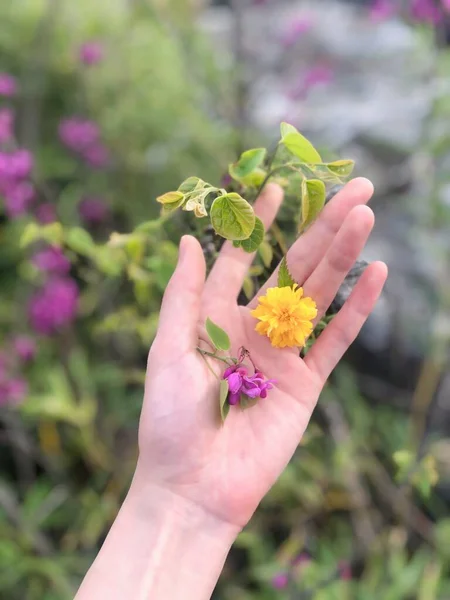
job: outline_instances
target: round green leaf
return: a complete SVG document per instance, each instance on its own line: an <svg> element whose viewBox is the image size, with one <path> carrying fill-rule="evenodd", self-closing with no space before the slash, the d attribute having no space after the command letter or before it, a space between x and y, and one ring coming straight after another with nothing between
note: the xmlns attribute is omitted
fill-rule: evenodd
<svg viewBox="0 0 450 600"><path fill-rule="evenodd" d="M231 344L228 334L221 328L217 325L209 318L207 318L205 326L209 337L213 345L219 350L229 351Z"/></svg>
<svg viewBox="0 0 450 600"><path fill-rule="evenodd" d="M299 133L297 129L292 125L286 122L282 122L280 126L281 137L283 141L284 139L288 134L293 133Z"/></svg>
<svg viewBox="0 0 450 600"><path fill-rule="evenodd" d="M199 178L194 176L192 176L183 181L181 185L179 186L178 191L184 194L187 194L191 192L198 187L199 188L203 187L204 182Z"/></svg>
<svg viewBox="0 0 450 600"><path fill-rule="evenodd" d="M311 143L302 135L298 132L289 132L282 140L283 143L289 151L303 162L311 164L321 163L322 159L320 155Z"/></svg>
<svg viewBox="0 0 450 600"><path fill-rule="evenodd" d="M239 246L245 251L249 253L255 252L263 241L265 233L264 226L260 218L255 216L255 226L249 238L234 243Z"/></svg>
<svg viewBox="0 0 450 600"><path fill-rule="evenodd" d="M216 198L212 204L210 213L211 217L211 222L216 233L227 239L234 240L243 240L248 238L251 234L255 225L255 215L252 206L238 194L233 192Z"/></svg>

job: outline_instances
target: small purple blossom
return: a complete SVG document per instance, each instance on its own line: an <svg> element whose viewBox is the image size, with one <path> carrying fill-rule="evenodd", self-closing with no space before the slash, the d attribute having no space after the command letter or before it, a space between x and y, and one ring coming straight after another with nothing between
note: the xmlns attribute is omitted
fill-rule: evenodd
<svg viewBox="0 0 450 600"><path fill-rule="evenodd" d="M412 18L420 22L425 22L433 25L437 25L442 19L443 15L439 7L435 4L434 0L411 0L411 5L410 10Z"/></svg>
<svg viewBox="0 0 450 600"><path fill-rule="evenodd" d="M230 405L235 405L239 403L242 394L252 399L259 398L266 398L269 390L273 388L274 380L266 380L261 372L257 371L252 375L248 375L247 369L239 365L234 365L224 370L223 379L228 379L229 391L228 401Z"/></svg>
<svg viewBox="0 0 450 600"><path fill-rule="evenodd" d="M442 5L445 11L450 12L450 0L441 0Z"/></svg>
<svg viewBox="0 0 450 600"><path fill-rule="evenodd" d="M306 552L302 552L296 556L293 560L292 562L292 566L297 567L302 566L311 562L311 558L309 554Z"/></svg>
<svg viewBox="0 0 450 600"><path fill-rule="evenodd" d="M352 572L350 564L346 561L340 561L338 566L339 576L340 574L340 579L344 581L348 581L352 579Z"/></svg>
<svg viewBox="0 0 450 600"><path fill-rule="evenodd" d="M277 574L272 578L272 585L275 589L280 590L285 589L287 586L289 582L289 577L287 573L285 572L281 572Z"/></svg>
<svg viewBox="0 0 450 600"><path fill-rule="evenodd" d="M397 10L397 6L393 0L373 0L370 10L369 15L372 22L377 23L388 19L396 14Z"/></svg>
<svg viewBox="0 0 450 600"><path fill-rule="evenodd" d="M28 310L31 323L36 332L45 335L50 335L56 332L73 321L76 315L78 303L78 288L75 282L71 279L67 277L63 278L62 277L49 280L42 289L37 292L31 299Z"/></svg>
<svg viewBox="0 0 450 600"><path fill-rule="evenodd" d="M304 17L299 17L291 22L284 33L282 39L282 45L287 48L294 46L301 36L306 33L312 28L313 24L310 18Z"/></svg>
<svg viewBox="0 0 450 600"><path fill-rule="evenodd" d="M14 121L14 111L9 108L2 108L0 111L0 145L10 141L13 137Z"/></svg>
<svg viewBox="0 0 450 600"><path fill-rule="evenodd" d="M54 205L48 202L43 203L36 207L35 212L35 216L38 222L42 224L49 224L57 221L56 209Z"/></svg>
<svg viewBox="0 0 450 600"><path fill-rule="evenodd" d="M98 125L92 121L78 117L71 117L61 121L59 127L59 136L62 143L74 152L83 153L89 148L98 143L100 136L100 131Z"/></svg>
<svg viewBox="0 0 450 600"><path fill-rule="evenodd" d="M24 400L26 396L28 391L28 387L27 383L24 379L20 378L15 378L0 382L0 405L12 404L16 404L20 403Z"/></svg>
<svg viewBox="0 0 450 600"><path fill-rule="evenodd" d="M37 253L32 259L33 265L42 272L63 275L67 274L70 270L71 266L69 259L65 256L61 248L57 246L50 246Z"/></svg>
<svg viewBox="0 0 450 600"><path fill-rule="evenodd" d="M18 182L18 183L8 185L10 186L4 188L3 192L5 200L5 210L9 218L14 219L26 214L35 197L35 191L33 186L27 182Z"/></svg>
<svg viewBox="0 0 450 600"><path fill-rule="evenodd" d="M334 72L331 66L325 63L319 62L304 72L297 84L289 93L290 98L294 100L304 97L308 91L317 86L326 86L333 82L334 76Z"/></svg>
<svg viewBox="0 0 450 600"><path fill-rule="evenodd" d="M28 362L33 360L36 354L36 344L34 340L30 337L25 335L21 335L16 337L13 342L14 349L19 358L24 362Z"/></svg>
<svg viewBox="0 0 450 600"><path fill-rule="evenodd" d="M101 62L104 56L104 51L103 46L100 42L96 41L91 41L85 43L80 47L79 54L80 61L84 64L90 66L94 65Z"/></svg>
<svg viewBox="0 0 450 600"><path fill-rule="evenodd" d="M9 97L13 97L17 92L18 87L16 79L12 76L6 73L0 73L0 96Z"/></svg>
<svg viewBox="0 0 450 600"><path fill-rule="evenodd" d="M110 162L110 157L108 149L101 143L97 143L87 148L82 152L82 156L88 165L95 169L102 169L108 166Z"/></svg>
<svg viewBox="0 0 450 600"><path fill-rule="evenodd" d="M32 171L34 164L33 154L25 149L19 149L12 153L0 152L0 182L3 184L12 180L17 180L29 177Z"/></svg>

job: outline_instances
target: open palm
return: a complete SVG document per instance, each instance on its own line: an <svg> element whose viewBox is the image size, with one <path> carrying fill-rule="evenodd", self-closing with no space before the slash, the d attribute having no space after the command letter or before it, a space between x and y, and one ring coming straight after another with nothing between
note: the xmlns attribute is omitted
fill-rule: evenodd
<svg viewBox="0 0 450 600"><path fill-rule="evenodd" d="M304 359L300 359L298 349L274 349L268 340L255 332L256 319L249 312L257 304L257 297L246 307L237 305L237 297L253 257L226 243L205 283L205 264L201 247L194 238L185 237L182 241L178 266L168 286L163 302L158 333L149 355L145 398L139 433L140 467L154 484L191 501L216 516L239 527L245 525L260 501L276 480L292 456L304 432L320 393L330 373L355 338L377 300L387 275L386 265L374 262L365 272L350 298ZM347 273L354 263L368 238L374 222L373 212L365 206L374 189L366 179L355 179L334 197L311 228L293 245L288 254L288 264L294 278L317 303L320 318L329 306ZM225 329L231 338L233 356L243 346L250 351L253 361L266 377L278 381L267 397L245 412L233 407L224 426L220 426L218 416L218 381L196 349L199 337L204 337L203 327L207 316ZM270 183L255 204L255 212L269 228L282 201L282 190ZM219 375L225 366L212 359L209 364ZM257 296L267 287L277 286L275 272Z"/></svg>

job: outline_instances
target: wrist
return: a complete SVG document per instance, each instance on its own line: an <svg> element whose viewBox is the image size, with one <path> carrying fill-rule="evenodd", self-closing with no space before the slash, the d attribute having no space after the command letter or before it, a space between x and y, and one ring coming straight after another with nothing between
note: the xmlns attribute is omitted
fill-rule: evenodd
<svg viewBox="0 0 450 600"><path fill-rule="evenodd" d="M183 600L187 597L202 600L209 599L215 586L230 548L239 532L239 528L209 513L196 504L153 482L138 466L126 499L98 556L81 587L77 600L90 600L97 597L104 597L113 600L126 598L144 600Z"/></svg>

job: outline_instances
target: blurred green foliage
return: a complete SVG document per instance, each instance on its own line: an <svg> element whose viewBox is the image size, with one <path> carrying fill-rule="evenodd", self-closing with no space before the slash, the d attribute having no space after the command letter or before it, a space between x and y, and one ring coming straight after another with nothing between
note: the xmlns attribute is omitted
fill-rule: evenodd
<svg viewBox="0 0 450 600"><path fill-rule="evenodd" d="M11 354L13 337L28 330L26 313L30 295L44 280L30 259L44 241L61 246L71 263L70 274L81 290L77 320L57 335L39 337L36 359L21 368L30 390L21 406L0 406L0 596L13 600L70 600L98 550L128 488L136 457L136 432L142 396L147 351L155 331L162 294L176 262L178 237L188 226L201 237L209 235L191 216L160 217L155 198L194 173L218 185L228 165L237 159L234 148L239 135L230 125L233 108L227 88L227 74L216 67L208 43L194 25L195 8L186 1L66 0L18 0L0 3L0 70L16 76L21 89L15 101L17 143L34 152L37 203L49 203L57 209L58 222L42 226L29 214L14 220L0 217L0 329L3 351ZM450 522L445 504L435 491L441 465L432 445L422 452L421 441L411 434L416 416L388 405L372 406L359 392L354 373L342 365L325 392L307 432L290 464L232 550L216 593L223 600L275 599L444 600L450 598ZM111 153L111 163L105 170L93 170L65 149L58 139L59 122L75 114L99 122L104 140ZM260 247L259 258L243 288L250 297L259 278L283 253L285 244L295 233L296 206L288 202L276 227ZM86 227L77 208L85 195L101 196L110 208L109 217L99 225ZM79 63L79 46L92 39L102 41L105 59L91 68ZM281 586L273 577L286 574Z"/></svg>

